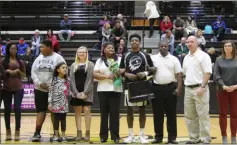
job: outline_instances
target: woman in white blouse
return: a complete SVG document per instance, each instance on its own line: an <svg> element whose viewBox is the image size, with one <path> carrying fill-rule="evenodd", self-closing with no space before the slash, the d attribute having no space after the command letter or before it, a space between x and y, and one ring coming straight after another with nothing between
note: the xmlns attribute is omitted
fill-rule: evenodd
<svg viewBox="0 0 237 145"><path fill-rule="evenodd" d="M94 78L98 80L98 83L97 90L100 101L101 120L100 131L100 135L101 143L103 143L107 142L108 136L108 116L110 116L109 121L110 122L109 127L111 136L111 140L114 140L115 144L119 142L119 120L120 104L122 88L121 82L120 84L116 84L114 81L116 76L116 72L111 72L110 69L111 63L117 63L119 67L121 58L117 57L115 53L114 46L112 43L108 42L103 45L102 56L96 62L94 69Z"/></svg>

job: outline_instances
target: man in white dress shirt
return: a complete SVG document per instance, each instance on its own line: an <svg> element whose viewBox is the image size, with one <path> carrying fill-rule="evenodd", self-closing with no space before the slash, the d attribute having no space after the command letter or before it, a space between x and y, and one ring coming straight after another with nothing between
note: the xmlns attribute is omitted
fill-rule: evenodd
<svg viewBox="0 0 237 145"><path fill-rule="evenodd" d="M155 99L152 99L152 103L154 119L155 140L151 143L162 143L163 137L164 112L166 113L167 119L168 141L168 143L173 144L179 144L176 140L177 134L177 125L176 112L177 96L180 96L181 92L182 84L182 70L181 65L178 59L174 56L169 53L169 46L168 42L164 41L160 43L160 53L157 54L152 56L152 59L154 66L157 70L153 78L154 80L153 86L153 90L155 95ZM178 80L178 84L177 86L177 82Z"/></svg>
<svg viewBox="0 0 237 145"><path fill-rule="evenodd" d="M184 82L185 86L184 109L185 117L189 134L190 140L186 144L195 144L201 142L208 145L211 141L210 131L209 108L209 98L210 98L209 94L208 81L211 75L212 71L212 65L211 60L208 54L202 51L198 46L197 40L194 36L190 36L187 40L188 47L190 52L185 56L183 63L183 72L185 76L185 80Z"/></svg>

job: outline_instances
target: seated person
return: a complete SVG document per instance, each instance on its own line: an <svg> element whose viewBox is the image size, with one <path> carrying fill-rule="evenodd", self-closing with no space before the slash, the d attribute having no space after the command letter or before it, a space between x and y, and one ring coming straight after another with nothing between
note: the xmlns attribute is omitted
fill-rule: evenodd
<svg viewBox="0 0 237 145"><path fill-rule="evenodd" d="M59 41L57 40L57 36L53 34L53 30L49 29L48 28L46 38L47 40L51 40L52 41L52 45L53 51L57 53L58 52L60 48L59 45Z"/></svg>
<svg viewBox="0 0 237 145"><path fill-rule="evenodd" d="M213 24L214 35L215 35L218 41L222 41L224 38L224 37L226 26L225 22L222 20L221 16L218 16L217 19Z"/></svg>
<svg viewBox="0 0 237 145"><path fill-rule="evenodd" d="M123 18L125 17L121 14L118 14L117 16L117 20L121 20L120 21L121 26L125 28L127 31L129 29L130 25L130 24L126 18Z"/></svg>
<svg viewBox="0 0 237 145"><path fill-rule="evenodd" d="M66 41L70 41L70 39L72 35L71 27L72 23L70 19L68 19L68 15L66 14L65 13L64 18L65 19L61 20L60 25L61 29L58 35L59 35L59 37L61 41L65 41L64 37L63 38L63 34L65 34L66 32L67 36L67 40Z"/></svg>
<svg viewBox="0 0 237 145"><path fill-rule="evenodd" d="M126 47L125 40L124 39L120 39L120 43L118 45L117 43L116 49L119 51L116 52L119 57L122 57L123 54L127 52L127 45Z"/></svg>
<svg viewBox="0 0 237 145"><path fill-rule="evenodd" d="M19 40L19 44L17 46L18 48L17 55L23 56L27 55L26 54L27 49L30 49L29 45L26 43L23 37L22 36Z"/></svg>
<svg viewBox="0 0 237 145"><path fill-rule="evenodd" d="M167 16L165 16L163 20L162 20L160 24L161 34L164 34L166 30L172 30L172 23L169 17Z"/></svg>
<svg viewBox="0 0 237 145"><path fill-rule="evenodd" d="M187 21L186 19L186 23L185 34L186 36L195 35L197 30L198 30L196 23L196 21L190 16L189 15Z"/></svg>
<svg viewBox="0 0 237 145"><path fill-rule="evenodd" d="M31 40L32 44L31 50L32 50L34 56L37 57L40 53L40 43L43 39L43 38L40 34L39 30L37 28L35 31L35 34L33 35Z"/></svg>
<svg viewBox="0 0 237 145"><path fill-rule="evenodd" d="M196 34L197 42L198 42L198 46L204 51L205 51L205 46L206 42L205 38L202 33L202 30L200 29L199 28Z"/></svg>
<svg viewBox="0 0 237 145"><path fill-rule="evenodd" d="M126 40L126 32L125 28L121 27L121 24L119 20L118 21L117 19L116 24L112 30L110 41L114 44L115 47L120 41L120 39L122 39ZM117 52L117 50L114 51Z"/></svg>
<svg viewBox="0 0 237 145"><path fill-rule="evenodd" d="M211 59L212 65L214 70L214 64L216 60L217 56L215 50L215 49L216 48L212 47L210 48L209 48L207 52ZM210 80L213 80L213 73L210 78Z"/></svg>
<svg viewBox="0 0 237 145"><path fill-rule="evenodd" d="M174 55L174 36L171 32L171 30L166 30L165 35L164 33L161 37L161 42L168 42L169 46L169 51L171 55Z"/></svg>
<svg viewBox="0 0 237 145"><path fill-rule="evenodd" d="M181 39L184 35L185 22L184 22L179 15L178 17L177 15L176 20L174 20L173 25L173 33L175 37L175 40L177 40Z"/></svg>
<svg viewBox="0 0 237 145"><path fill-rule="evenodd" d="M105 23L103 27L102 28L102 38L103 36L102 41L102 45L107 42L108 42L111 35L111 31L110 24L109 23Z"/></svg>
<svg viewBox="0 0 237 145"><path fill-rule="evenodd" d="M3 42L1 49L2 54L5 56L6 54L6 45L12 42L11 41L8 37L5 41L6 42Z"/></svg>
<svg viewBox="0 0 237 145"><path fill-rule="evenodd" d="M31 81L31 71L32 65L34 61L34 56L31 55L31 49L27 49L26 55L25 56L23 60L24 60L26 68L26 76L29 84Z"/></svg>
<svg viewBox="0 0 237 145"><path fill-rule="evenodd" d="M4 56L2 52L2 44L0 44L0 61Z"/></svg>
<svg viewBox="0 0 237 145"><path fill-rule="evenodd" d="M105 23L107 23L111 24L110 20L108 20L108 18L105 14L99 22L99 24L100 28L104 26Z"/></svg>
<svg viewBox="0 0 237 145"><path fill-rule="evenodd" d="M216 60L217 56L215 50L215 49L216 48L213 47L209 48L207 52L209 55L211 59L211 62L214 64Z"/></svg>
<svg viewBox="0 0 237 145"><path fill-rule="evenodd" d="M181 43L176 46L176 51L175 49L176 53L176 54L179 59L181 64L182 64L184 57L188 54L189 50L186 42L186 38L184 37L181 38Z"/></svg>

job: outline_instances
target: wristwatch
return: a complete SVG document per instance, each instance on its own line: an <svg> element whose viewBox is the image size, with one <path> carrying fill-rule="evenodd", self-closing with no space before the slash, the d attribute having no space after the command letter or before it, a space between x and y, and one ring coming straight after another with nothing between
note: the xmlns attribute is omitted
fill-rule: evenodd
<svg viewBox="0 0 237 145"><path fill-rule="evenodd" d="M201 87L205 89L205 85L201 85Z"/></svg>

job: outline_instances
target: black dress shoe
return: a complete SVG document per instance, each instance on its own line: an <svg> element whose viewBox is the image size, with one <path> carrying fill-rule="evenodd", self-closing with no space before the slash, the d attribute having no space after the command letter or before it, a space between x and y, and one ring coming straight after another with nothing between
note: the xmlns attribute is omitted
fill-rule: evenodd
<svg viewBox="0 0 237 145"><path fill-rule="evenodd" d="M162 140L160 139L156 140L158 139L155 140L150 143L154 144L158 144L162 143Z"/></svg>
<svg viewBox="0 0 237 145"><path fill-rule="evenodd" d="M108 142L106 141L108 140L104 139L99 140L102 142L100 143L103 143Z"/></svg>
<svg viewBox="0 0 237 145"><path fill-rule="evenodd" d="M179 143L175 140L170 140L165 144L177 144Z"/></svg>
<svg viewBox="0 0 237 145"><path fill-rule="evenodd" d="M116 139L114 139L114 143L119 143L120 139L118 138Z"/></svg>

